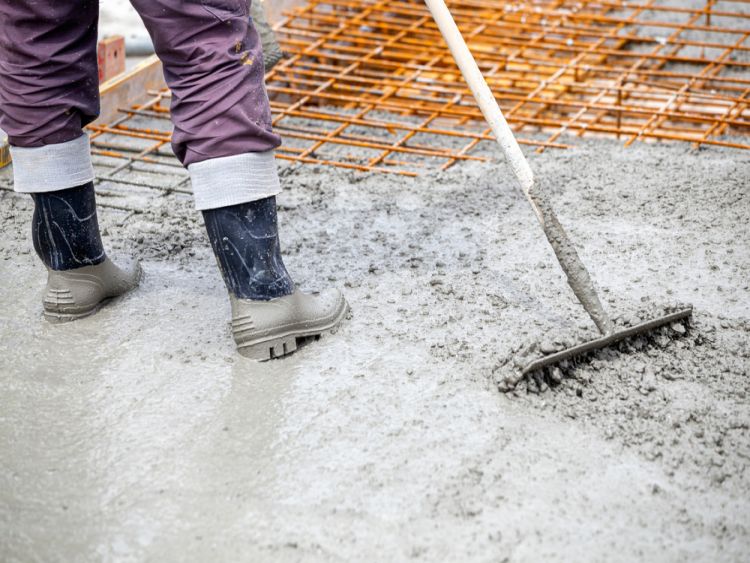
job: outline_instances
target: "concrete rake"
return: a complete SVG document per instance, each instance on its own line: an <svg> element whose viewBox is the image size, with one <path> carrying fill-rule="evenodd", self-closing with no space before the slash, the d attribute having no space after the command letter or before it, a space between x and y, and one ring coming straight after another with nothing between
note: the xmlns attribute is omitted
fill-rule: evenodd
<svg viewBox="0 0 750 563"><path fill-rule="evenodd" d="M604 309L597 294L588 272L559 221L546 194L535 185L533 173L503 114L464 40L444 0L424 0L428 7L483 115L491 128L529 203L533 209L574 293L601 333L601 337L534 360L521 369L523 376L614 344L631 337L643 335L666 325L689 318L692 314L692 307L687 307L625 329L616 330L611 318Z"/></svg>

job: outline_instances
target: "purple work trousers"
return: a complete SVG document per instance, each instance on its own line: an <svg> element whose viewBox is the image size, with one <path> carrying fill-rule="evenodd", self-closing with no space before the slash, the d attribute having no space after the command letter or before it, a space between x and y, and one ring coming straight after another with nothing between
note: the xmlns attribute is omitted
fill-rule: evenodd
<svg viewBox="0 0 750 563"><path fill-rule="evenodd" d="M208 209L260 199L280 192L273 151L281 142L272 129L270 109L263 78L264 70L259 37L249 19L248 0L132 0L151 36L172 93L173 147L175 154L190 171L198 209ZM16 191L41 192L70 188L94 179L88 140L82 128L96 118L99 111L97 53L98 0L1 0L0 5L0 126L8 135L13 160Z"/></svg>

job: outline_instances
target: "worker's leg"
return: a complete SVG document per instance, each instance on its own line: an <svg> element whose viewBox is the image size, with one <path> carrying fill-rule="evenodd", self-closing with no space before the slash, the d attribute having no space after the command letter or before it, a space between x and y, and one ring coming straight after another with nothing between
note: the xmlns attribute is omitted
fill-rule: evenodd
<svg viewBox="0 0 750 563"><path fill-rule="evenodd" d="M249 21L248 0L206 0L179 3L175 0L132 0L151 35L157 54L163 62L166 81L172 92L173 148L177 157L189 168L197 209L203 212L209 236L233 304L233 330L236 342L243 353L263 359L293 351L295 337L319 333L338 324L346 310L346 303L339 291L316 295L298 293L284 266L279 249L275 199L280 187L273 150L281 140L272 130L270 109L264 83L263 60L258 34Z"/></svg>
<svg viewBox="0 0 750 563"><path fill-rule="evenodd" d="M44 301L45 314L51 319L73 319L93 312L104 298L120 294L136 284L137 268L123 272L108 260L102 246L98 228L88 136L83 133L82 127L97 117L99 109L97 60L96 53L98 0L81 0L68 2L16 0L0 3L0 127L8 133L13 163L15 191L32 194L35 206L31 229L35 250L48 269L48 286ZM92 288L91 279L98 279L97 288Z"/></svg>
<svg viewBox="0 0 750 563"><path fill-rule="evenodd" d="M144 22L152 38L156 52L163 64L165 79L172 93L171 111L174 128L172 143L175 154L186 167L205 162L202 175L194 180L198 209L242 202L278 192L278 183L272 150L280 144L280 138L272 131L270 110L263 79L263 62L259 38L253 27L249 25L247 0L199 0L188 2L173 0L131 0ZM226 168L236 175L242 174L250 181L238 186L230 186L220 180ZM243 157L212 163L205 163L223 157L235 157L239 155Z"/></svg>

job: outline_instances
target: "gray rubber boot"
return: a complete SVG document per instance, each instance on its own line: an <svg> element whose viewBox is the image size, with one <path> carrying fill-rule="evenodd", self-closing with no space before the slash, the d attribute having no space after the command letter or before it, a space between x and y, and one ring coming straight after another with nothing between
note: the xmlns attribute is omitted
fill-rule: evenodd
<svg viewBox="0 0 750 563"><path fill-rule="evenodd" d="M68 270L53 270L48 268L48 279L43 300L44 315L47 320L53 322L62 322L75 320L95 313L107 300L121 295L137 287L142 277L142 269L137 261L123 268L118 267L108 257L102 263Z"/></svg>
<svg viewBox="0 0 750 563"><path fill-rule="evenodd" d="M309 294L296 290L292 294L266 301L243 299L230 295L232 311L232 332L239 353L246 357L261 361L282 357L295 351L297 347L297 339L316 335L336 329L348 312L348 305L340 290L330 289L320 293Z"/></svg>

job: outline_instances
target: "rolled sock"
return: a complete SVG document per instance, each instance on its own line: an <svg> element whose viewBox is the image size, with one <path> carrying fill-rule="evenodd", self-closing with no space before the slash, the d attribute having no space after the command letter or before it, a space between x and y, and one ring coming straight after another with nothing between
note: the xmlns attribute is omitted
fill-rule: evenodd
<svg viewBox="0 0 750 563"><path fill-rule="evenodd" d="M90 143L88 135L82 134L76 138L65 142L35 147L28 147L10 146L10 151L13 163L14 183L14 190L23 193L44 193L69 189L72 186L80 186L94 180L94 175L90 151Z"/></svg>
<svg viewBox="0 0 750 563"><path fill-rule="evenodd" d="M281 192L280 184L273 151L246 153L223 157L213 158L188 165L195 201L196 209L201 211L232 206L277 195Z"/></svg>

